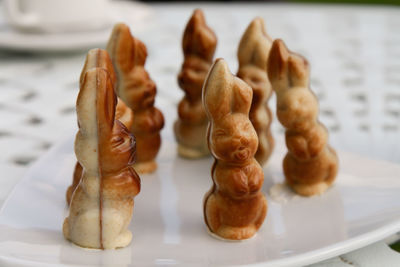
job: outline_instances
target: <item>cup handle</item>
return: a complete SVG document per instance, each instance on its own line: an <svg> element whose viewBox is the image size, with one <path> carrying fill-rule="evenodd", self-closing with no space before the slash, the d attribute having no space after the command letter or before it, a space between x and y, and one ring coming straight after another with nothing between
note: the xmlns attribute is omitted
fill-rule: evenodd
<svg viewBox="0 0 400 267"><path fill-rule="evenodd" d="M21 0L5 0L5 7L9 18L11 23L17 26L22 27L33 27L37 26L39 22L39 18L36 14L28 13L22 13L19 5Z"/></svg>

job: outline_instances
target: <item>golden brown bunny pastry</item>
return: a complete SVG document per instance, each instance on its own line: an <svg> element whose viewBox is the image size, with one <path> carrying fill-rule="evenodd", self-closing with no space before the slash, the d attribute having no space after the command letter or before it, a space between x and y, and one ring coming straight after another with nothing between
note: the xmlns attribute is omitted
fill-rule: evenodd
<svg viewBox="0 0 400 267"><path fill-rule="evenodd" d="M69 214L64 222L63 231L65 238L82 247L90 248L109 249L127 246L131 242L132 234L127 228L130 222L133 212L134 198L140 191L140 179L132 166L135 155L135 141L133 136L123 124L115 119L115 112L117 99L109 72L102 68L92 68L87 71L83 78L77 101L77 113L79 128L75 141L75 153L80 164L83 168L81 181L78 185L71 199Z"/></svg>
<svg viewBox="0 0 400 267"><path fill-rule="evenodd" d="M272 121L272 114L268 106L268 101L272 94L272 88L266 72L266 65L270 49L272 45L272 40L265 31L264 22L262 18L255 18L250 24L243 35L239 45L238 53L239 67L237 75L253 88L253 97L249 117L258 135L259 143L257 151L255 155L256 160L263 166L269 158L272 152L274 145L274 141L270 130L270 126Z"/></svg>
<svg viewBox="0 0 400 267"><path fill-rule="evenodd" d="M264 178L263 170L254 157L258 146L257 134L248 116L252 99L252 89L245 82L231 74L226 63L223 59L217 59L210 71L204 85L203 96L203 103L210 122L208 130L208 144L215 161L212 167L212 175L213 185L210 191L205 195L204 204L204 211L205 221L210 232L224 239L237 240L247 239L253 237L264 221L267 211L267 201L261 190Z"/></svg>
<svg viewBox="0 0 400 267"><path fill-rule="evenodd" d="M112 63L106 50L101 49L97 48L98 49L91 49L88 53L86 57L85 63L81 73L80 80L80 85L82 82L85 74L89 69L94 68L103 68L109 72L110 78L115 90L116 81L116 77ZM120 98L118 100L116 111L116 118L120 121L129 129L133 122L133 111L126 106L124 102ZM73 175L73 180L71 185L67 190L66 197L68 205L69 204L73 193L76 187L79 183L82 175L82 168L77 161Z"/></svg>
<svg viewBox="0 0 400 267"><path fill-rule="evenodd" d="M318 120L318 100L309 87L309 65L305 58L288 50L283 41L278 39L274 41L271 50L268 61L268 75L274 90L277 96L277 116L282 125L286 128L286 143L288 150L283 162L283 168L287 184L297 193L304 196L309 196L323 193L334 182L338 168L338 159L335 150L327 144L328 140L328 131Z"/></svg>
<svg viewBox="0 0 400 267"><path fill-rule="evenodd" d="M206 24L203 12L197 8L188 22L184 32L182 44L184 56L184 61L180 72L178 76L178 83L185 94L178 107L178 118L174 125L175 136L178 143L178 155L189 158L198 158L210 155L207 145L206 133L208 122L202 103L201 95L203 83L205 79L212 62L217 43L217 39L213 31Z"/></svg>
<svg viewBox="0 0 400 267"><path fill-rule="evenodd" d="M135 114L133 124L130 129L136 138L137 146L137 161L134 166L139 173L149 173L155 171L157 167L155 160L161 144L161 139L160 132L164 125L164 118L162 113L154 105L156 93L156 85L151 79L144 67L147 56L147 50L145 45L138 39L132 36L127 25L121 23L115 25L107 46L107 50L109 53L117 74L117 94Z"/></svg>

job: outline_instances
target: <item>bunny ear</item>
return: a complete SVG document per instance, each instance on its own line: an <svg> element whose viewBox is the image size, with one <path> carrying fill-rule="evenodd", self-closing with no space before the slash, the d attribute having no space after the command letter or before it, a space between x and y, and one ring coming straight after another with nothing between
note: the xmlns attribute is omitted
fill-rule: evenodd
<svg viewBox="0 0 400 267"><path fill-rule="evenodd" d="M107 70L108 71L113 84L115 87L116 81L116 75L111 60L107 51L102 49L97 48L95 49L91 49L88 53L86 57L85 63L81 73L80 80L80 84L82 84L85 73L90 69L95 68L103 68Z"/></svg>
<svg viewBox="0 0 400 267"><path fill-rule="evenodd" d="M133 52L133 57L134 65L137 66L144 66L146 61L147 55L147 49L143 42L142 43L139 39L132 37L134 39Z"/></svg>
<svg viewBox="0 0 400 267"><path fill-rule="evenodd" d="M241 66L249 64L254 65L261 69L266 71L266 63L268 59L268 55L272 44L272 39L267 35L264 24L264 20L258 16L250 23L242 37L240 43L239 42L238 55L239 65Z"/></svg>
<svg viewBox="0 0 400 267"><path fill-rule="evenodd" d="M233 76L230 72L226 63L223 59L219 58L214 63L211 67L203 86L203 104L210 120L217 120L230 113L231 111Z"/></svg>
<svg viewBox="0 0 400 267"><path fill-rule="evenodd" d="M234 79L233 86L233 100L232 111L235 113L240 113L248 115L250 110L251 104L252 103L253 91L251 87L249 85L239 78L235 77Z"/></svg>
<svg viewBox="0 0 400 267"><path fill-rule="evenodd" d="M111 131L114 125L115 121L115 116L117 100L116 94L115 94L110 76L106 70L102 68L96 68L96 81L97 85L96 104L96 108L97 120L99 131L99 136L104 135L109 136L109 131Z"/></svg>
<svg viewBox="0 0 400 267"><path fill-rule="evenodd" d="M207 26L204 15L203 11L199 9L196 9L187 24L183 36L182 45L185 56L192 54L197 55L206 60L211 62L213 58L217 42L216 34Z"/></svg>
<svg viewBox="0 0 400 267"><path fill-rule="evenodd" d="M297 86L308 87L309 81L309 65L307 60L303 57L297 54L293 53L292 53L289 59L288 66L289 72L289 76L291 85Z"/></svg>
<svg viewBox="0 0 400 267"><path fill-rule="evenodd" d="M134 49L135 43L128 26L122 23L119 23L114 26L112 33L108 42L107 50L111 58L115 68L124 72L129 72L133 68L134 64Z"/></svg>
<svg viewBox="0 0 400 267"><path fill-rule="evenodd" d="M97 123L96 107L97 91L97 69L92 68L84 73L81 84L76 104L76 108L78 121L78 125L81 131L89 135L96 135L98 126Z"/></svg>
<svg viewBox="0 0 400 267"><path fill-rule="evenodd" d="M288 70L287 63L289 59L290 53L282 40L278 39L273 42L272 47L269 54L267 65L268 76L275 91L280 88L277 87L284 86L288 86Z"/></svg>

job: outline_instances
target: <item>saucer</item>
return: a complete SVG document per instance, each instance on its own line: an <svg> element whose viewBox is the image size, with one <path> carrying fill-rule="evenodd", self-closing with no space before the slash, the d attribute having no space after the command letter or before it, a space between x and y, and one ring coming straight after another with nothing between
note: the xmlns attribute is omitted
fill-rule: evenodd
<svg viewBox="0 0 400 267"><path fill-rule="evenodd" d="M0 49L19 52L61 52L84 51L96 47L105 47L111 32L113 24L117 22L123 22L129 25L135 25L136 30L141 29L136 25L148 18L152 12L150 7L144 4L134 2L118 1L111 1L110 4L109 19L103 28L99 30L56 33L47 34L35 33L26 33L17 31L6 24L4 17L0 17ZM0 4L0 9L3 7Z"/></svg>

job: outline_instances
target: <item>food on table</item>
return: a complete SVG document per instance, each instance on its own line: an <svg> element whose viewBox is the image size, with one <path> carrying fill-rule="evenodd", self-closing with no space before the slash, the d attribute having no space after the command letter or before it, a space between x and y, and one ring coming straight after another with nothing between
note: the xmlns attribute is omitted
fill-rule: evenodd
<svg viewBox="0 0 400 267"><path fill-rule="evenodd" d="M135 140L133 136L125 126L115 118L117 98L110 73L105 68L91 68L83 76L76 106L79 129L75 141L75 153L78 160L83 169L81 181L76 188L72 196L68 217L64 220L63 231L65 238L77 245L88 248L111 249L127 246L131 242L132 234L127 228L130 222L133 212L134 198L140 191L140 179L132 166L135 155Z"/></svg>
<svg viewBox="0 0 400 267"><path fill-rule="evenodd" d="M274 90L277 96L277 116L282 125L286 128L286 143L288 150L283 162L283 169L287 184L297 193L304 196L308 196L324 193L334 181L338 170L338 159L335 150L327 144L328 140L328 131L318 120L318 100L309 87L309 64L305 58L288 50L283 41L278 39L273 42L268 62L268 75Z"/></svg>
<svg viewBox="0 0 400 267"><path fill-rule="evenodd" d="M147 50L145 45L138 39L133 37L127 25L121 23L115 25L107 46L108 51L112 60L117 76L117 94L134 113L134 119L130 130L136 138L137 150L137 160L133 167L140 173L149 173L154 171L158 168L155 160L161 145L161 139L160 132L164 125L164 118L162 113L154 105L156 93L156 85L151 79L144 67L147 56Z"/></svg>
<svg viewBox="0 0 400 267"><path fill-rule="evenodd" d="M251 107L249 117L257 133L259 142L258 149L255 155L256 160L263 166L269 158L272 152L274 145L274 141L271 132L270 127L272 120L272 114L268 106L268 101L272 94L272 88L266 72L267 68L266 64L268 59L269 52L272 45L272 40L267 34L264 26L264 22L262 18L255 18L250 24L243 35L239 45L238 53L239 67L237 76L242 79L252 87L253 91L253 98Z"/></svg>
<svg viewBox="0 0 400 267"><path fill-rule="evenodd" d="M92 49L88 52L83 69L82 70L80 78L80 85L83 81L84 75L89 69L96 68L103 68L108 71L114 88L116 84L116 75L112 63L106 50L100 49ZM129 129L133 122L133 114L132 110L128 108L122 100L118 98L117 108L116 113L116 118L120 121ZM73 179L72 184L67 190L66 197L68 205L71 200L72 195L80 181L82 174L82 166L77 161L73 175Z"/></svg>
<svg viewBox="0 0 400 267"><path fill-rule="evenodd" d="M245 82L231 74L226 63L223 59L217 59L210 71L206 80L203 91L203 103L210 122L208 136L208 144L215 161L212 167L212 175L213 185L210 191L205 195L204 204L204 211L205 221L210 232L220 238L232 240L241 240L253 237L264 221L267 211L267 201L261 190L264 178L263 170L254 157L258 146L257 134L248 116L252 99L252 89Z"/></svg>
<svg viewBox="0 0 400 267"><path fill-rule="evenodd" d="M210 155L207 145L206 135L208 120L203 107L201 98L202 86L212 62L217 43L217 39L213 31L207 25L203 13L200 9L196 9L188 22L184 32L182 44L184 56L184 61L180 72L178 76L178 81L179 85L185 94L178 107L178 118L174 125L175 136L178 143L178 154L183 157L190 158L198 158Z"/></svg>

